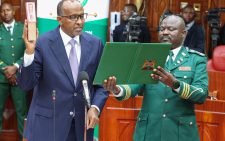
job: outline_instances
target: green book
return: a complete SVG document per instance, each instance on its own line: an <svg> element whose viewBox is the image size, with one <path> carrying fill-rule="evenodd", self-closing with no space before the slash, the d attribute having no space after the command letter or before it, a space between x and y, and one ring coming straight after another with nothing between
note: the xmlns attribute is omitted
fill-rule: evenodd
<svg viewBox="0 0 225 141"><path fill-rule="evenodd" d="M103 81L109 77L110 76L115 76L117 79L117 84L143 84L156 83L156 81L151 78L150 75L152 72L152 70L158 66L160 66L164 67L165 62L170 50L171 44L167 43L148 43L120 42L109 42L111 43L106 43L95 77L93 84L103 84Z"/></svg>

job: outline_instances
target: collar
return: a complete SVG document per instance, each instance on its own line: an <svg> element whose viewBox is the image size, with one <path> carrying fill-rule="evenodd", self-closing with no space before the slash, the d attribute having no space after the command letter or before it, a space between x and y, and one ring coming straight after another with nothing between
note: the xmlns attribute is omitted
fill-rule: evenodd
<svg viewBox="0 0 225 141"><path fill-rule="evenodd" d="M173 57L175 59L181 48L181 47L181 46L174 49L171 50L173 53L174 54Z"/></svg>
<svg viewBox="0 0 225 141"><path fill-rule="evenodd" d="M195 21L193 19L193 21L187 24L186 25L186 30L188 30L194 25Z"/></svg>
<svg viewBox="0 0 225 141"><path fill-rule="evenodd" d="M14 19L10 24L3 22L4 25L7 30L7 27L11 26L13 30L15 22L15 21Z"/></svg>
<svg viewBox="0 0 225 141"><path fill-rule="evenodd" d="M64 32L61 28L60 26L60 34L62 38L64 46L66 46L72 38ZM76 36L72 39L76 40L77 44L80 45L80 36Z"/></svg>

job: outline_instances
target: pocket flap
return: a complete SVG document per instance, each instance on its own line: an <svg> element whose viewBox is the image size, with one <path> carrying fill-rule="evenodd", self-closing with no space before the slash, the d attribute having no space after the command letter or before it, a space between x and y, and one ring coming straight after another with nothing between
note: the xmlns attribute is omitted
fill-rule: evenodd
<svg viewBox="0 0 225 141"><path fill-rule="evenodd" d="M146 113L141 113L141 111L138 117L138 121L144 121L148 119L148 114Z"/></svg>
<svg viewBox="0 0 225 141"><path fill-rule="evenodd" d="M53 116L53 112L52 109L44 108L46 107L37 106L36 109L36 113L35 111L36 115L38 115L51 118Z"/></svg>
<svg viewBox="0 0 225 141"><path fill-rule="evenodd" d="M173 75L177 78L184 78L182 79L192 78L193 76L193 72L191 71L186 72L188 71L184 72L175 72Z"/></svg>
<svg viewBox="0 0 225 141"><path fill-rule="evenodd" d="M192 125L196 124L196 121L195 116L184 116L186 117L181 117L179 118L179 122L180 124L184 124L192 126Z"/></svg>

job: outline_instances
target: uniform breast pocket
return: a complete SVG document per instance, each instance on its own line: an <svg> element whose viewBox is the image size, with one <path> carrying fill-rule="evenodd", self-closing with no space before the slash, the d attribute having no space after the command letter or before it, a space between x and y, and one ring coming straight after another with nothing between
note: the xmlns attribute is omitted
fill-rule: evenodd
<svg viewBox="0 0 225 141"><path fill-rule="evenodd" d="M140 113L138 117L135 129L134 138L133 136L134 141L144 141L145 139L147 127L149 121L148 120L148 114L146 113Z"/></svg>
<svg viewBox="0 0 225 141"><path fill-rule="evenodd" d="M1 48L0 49L5 46L6 46L6 42L4 38L1 36L0 37L0 46Z"/></svg>
<svg viewBox="0 0 225 141"><path fill-rule="evenodd" d="M180 117L179 120L179 141L199 141L198 129L197 126L195 116L187 116L183 117Z"/></svg>
<svg viewBox="0 0 225 141"><path fill-rule="evenodd" d="M193 79L194 73L193 71L184 71L180 72L175 72L173 75L179 80L185 82L189 84L191 83Z"/></svg>

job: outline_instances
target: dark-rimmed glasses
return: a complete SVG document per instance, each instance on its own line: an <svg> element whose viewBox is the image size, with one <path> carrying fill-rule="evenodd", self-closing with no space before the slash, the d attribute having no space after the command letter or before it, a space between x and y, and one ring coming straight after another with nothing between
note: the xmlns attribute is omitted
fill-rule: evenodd
<svg viewBox="0 0 225 141"><path fill-rule="evenodd" d="M59 17L64 17L68 19L76 22L77 20L78 22L78 19L84 20L87 19L88 13L82 13L84 14L77 15L73 14L75 15L61 16Z"/></svg>

